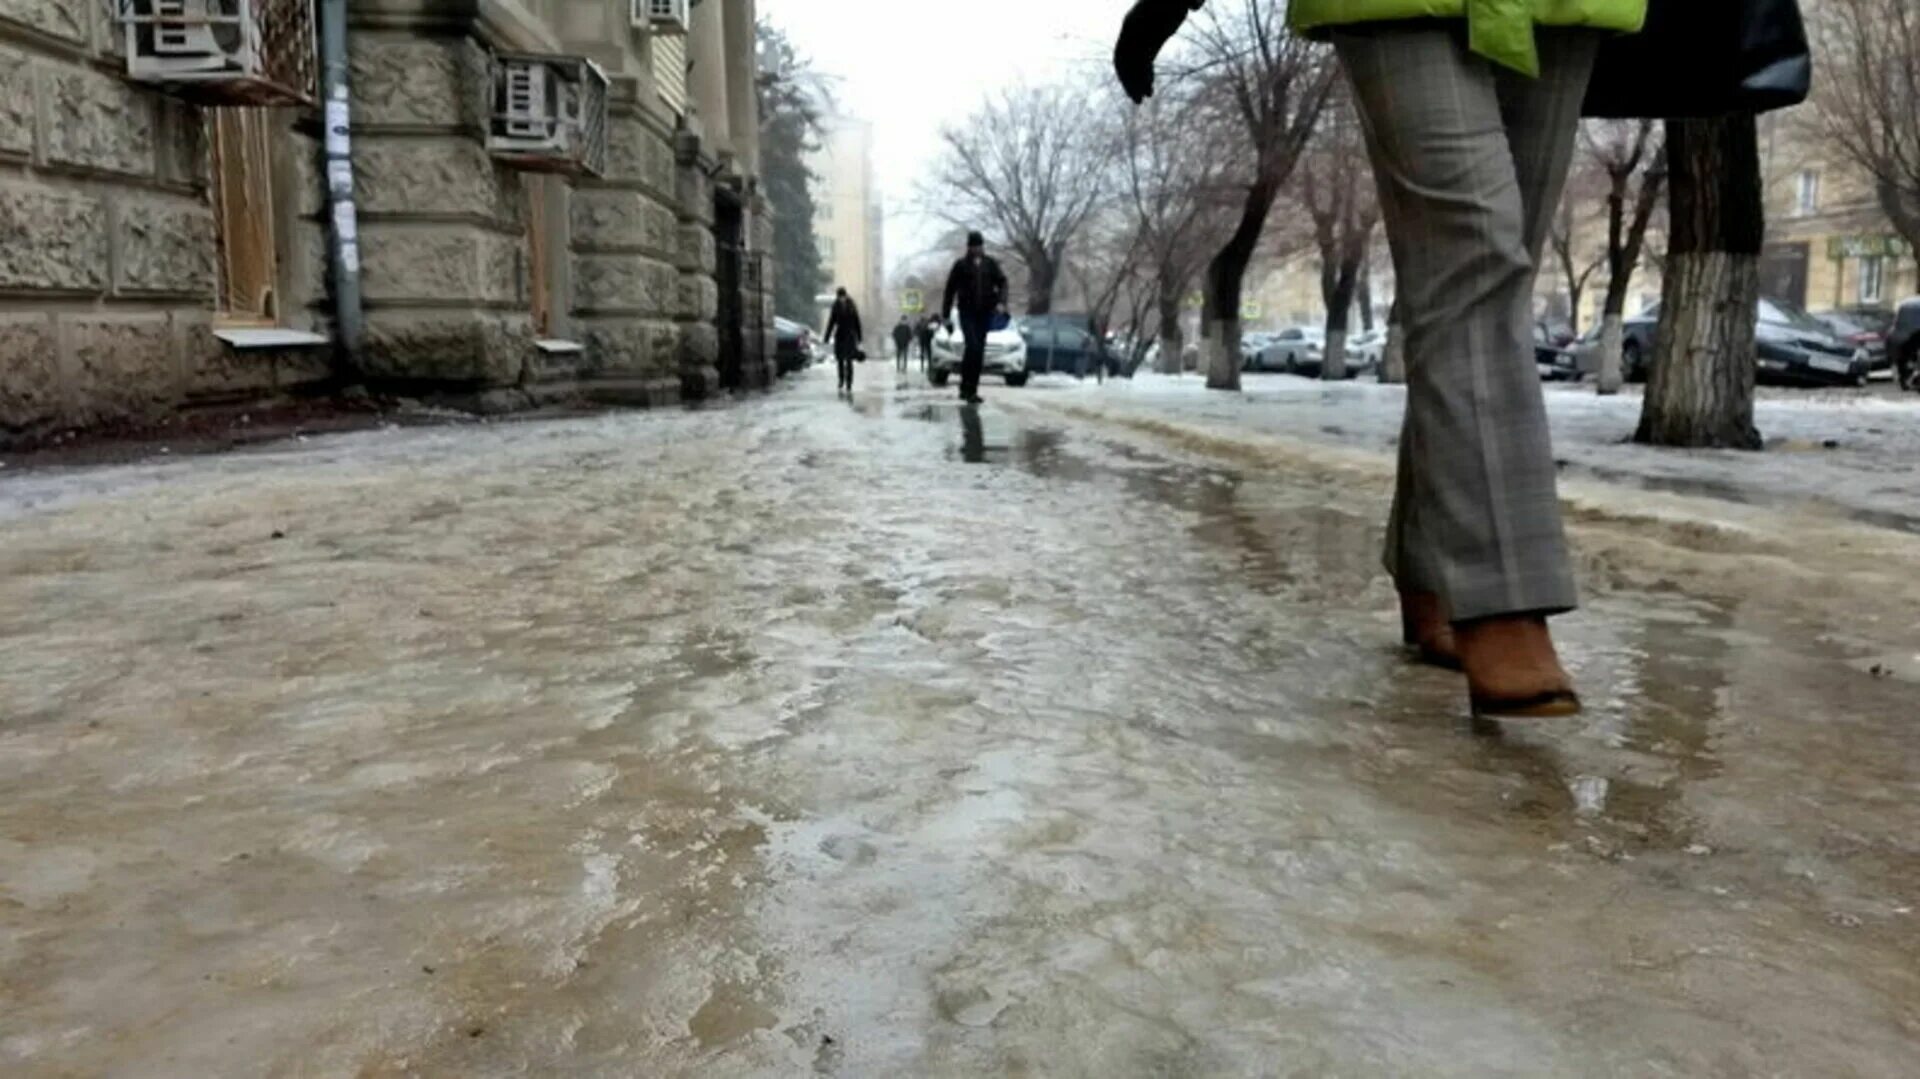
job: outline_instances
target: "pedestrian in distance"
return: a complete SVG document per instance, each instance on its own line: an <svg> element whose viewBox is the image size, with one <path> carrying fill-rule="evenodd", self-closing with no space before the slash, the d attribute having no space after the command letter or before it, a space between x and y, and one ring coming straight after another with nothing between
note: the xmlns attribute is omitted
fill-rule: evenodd
<svg viewBox="0 0 1920 1079"><path fill-rule="evenodd" d="M842 287L837 290L823 338L832 348L836 359L839 391L850 395L854 388L854 364L865 358L861 350L864 334L858 307L846 289Z"/></svg>
<svg viewBox="0 0 1920 1079"><path fill-rule="evenodd" d="M909 355L914 336L914 330L907 315L902 314L892 332L897 370L901 374L907 371Z"/></svg>
<svg viewBox="0 0 1920 1079"><path fill-rule="evenodd" d="M1557 655L1546 619L1575 608L1577 595L1556 488L1554 459L1530 333L1530 304L1543 245L1568 174L1581 109L1601 42L1607 35L1641 29L1648 0L1560 0L1493 4L1480 0L1291 0L1287 14L1295 30L1331 41L1351 83L1374 165L1405 317L1409 394L1385 563L1399 590L1405 639L1423 661L1464 669L1476 717L1541 718L1577 714L1582 705ZM1154 56L1201 0L1140 0L1129 15L1115 53L1116 72L1136 102L1152 93Z"/></svg>
<svg viewBox="0 0 1920 1079"><path fill-rule="evenodd" d="M933 357L933 343L940 325L940 318L930 312L921 322L917 330L922 373L929 371Z"/></svg>
<svg viewBox="0 0 1920 1079"><path fill-rule="evenodd" d="M949 333L954 332L954 316L957 308L959 316L959 329L964 339L961 373L960 399L970 404L980 404L978 389L984 365L987 338L995 320L1007 314L1008 281L997 261L986 255L984 235L975 230L968 235L966 254L954 264L946 286L941 317Z"/></svg>

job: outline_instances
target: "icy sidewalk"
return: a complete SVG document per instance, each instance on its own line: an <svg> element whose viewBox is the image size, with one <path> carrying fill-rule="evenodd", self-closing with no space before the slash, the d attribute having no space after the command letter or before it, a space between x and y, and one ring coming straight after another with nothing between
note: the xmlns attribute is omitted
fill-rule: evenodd
<svg viewBox="0 0 1920 1079"><path fill-rule="evenodd" d="M1638 386L1615 398L1598 398L1591 385L1548 387L1548 399L1556 450L1565 475L1755 505L1826 511L1860 521L1920 534L1920 395L1898 396L1885 387L1867 391L1796 391L1763 389L1756 420L1770 447L1764 454L1653 449L1630 444L1642 405ZM1153 415L1169 421L1202 424L1391 454L1397 443L1406 389L1369 382L1326 383L1284 375L1248 375L1240 395L1207 391L1201 377L1145 374L1130 382L1045 382L1038 389L1079 391L1035 397L1042 402L1058 399L1128 415Z"/></svg>

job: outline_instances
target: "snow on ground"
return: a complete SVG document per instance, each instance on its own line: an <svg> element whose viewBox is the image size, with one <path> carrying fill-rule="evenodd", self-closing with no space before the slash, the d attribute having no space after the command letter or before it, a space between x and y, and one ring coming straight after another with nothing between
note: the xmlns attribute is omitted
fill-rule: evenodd
<svg viewBox="0 0 1920 1079"><path fill-rule="evenodd" d="M1755 418L1770 447L1765 453L1657 449L1630 444L1642 404L1638 386L1613 399L1598 397L1590 384L1547 387L1556 453L1567 475L1756 505L1832 511L1858 521L1920 532L1920 395L1901 395L1887 387L1856 391L1762 390ZM1239 395L1206 390L1202 377L1143 374L1131 381L1085 382L1049 378L1036 385L1042 391L1071 391L1099 402L1098 407L1388 453L1397 444L1406 388L1365 381L1326 383L1288 375L1248 375Z"/></svg>

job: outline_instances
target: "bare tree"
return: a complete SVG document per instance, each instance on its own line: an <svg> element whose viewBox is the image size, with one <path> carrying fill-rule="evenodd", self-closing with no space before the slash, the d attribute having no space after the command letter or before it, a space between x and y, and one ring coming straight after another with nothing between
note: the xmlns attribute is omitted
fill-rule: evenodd
<svg viewBox="0 0 1920 1079"><path fill-rule="evenodd" d="M1216 117L1221 130L1234 132L1234 142L1218 145L1213 152L1241 166L1240 211L1235 229L1206 267L1204 330L1209 388L1238 390L1240 377L1241 315L1245 277L1277 198L1293 175L1324 110L1338 74L1330 49L1292 34L1285 24L1285 5L1267 0L1213 0L1204 16L1194 21L1189 62L1181 76L1198 80L1197 93Z"/></svg>
<svg viewBox="0 0 1920 1079"><path fill-rule="evenodd" d="M1607 253L1608 283L1603 305L1598 393L1605 396L1618 393L1624 381L1623 330L1626 298L1633 278L1643 258L1648 234L1663 200L1669 169L1664 130L1653 120L1594 122L1582 131L1586 152L1606 176L1608 240Z"/></svg>
<svg viewBox="0 0 1920 1079"><path fill-rule="evenodd" d="M1098 132L1098 112L1087 93L1065 86L1015 88L998 95L965 121L942 129L943 151L934 164L923 197L932 213L956 226L997 233L1027 276L1027 312L1047 314L1069 249L1102 199L1110 172Z"/></svg>
<svg viewBox="0 0 1920 1079"><path fill-rule="evenodd" d="M1160 347L1159 369L1164 373L1180 373L1185 344L1181 323L1182 308L1203 265L1224 238L1232 195L1225 156L1210 149L1204 114L1191 95L1177 92L1192 87L1176 87L1123 117L1123 188L1139 229L1143 270L1148 278L1157 323L1153 330Z"/></svg>
<svg viewBox="0 0 1920 1079"><path fill-rule="evenodd" d="M1593 278L1608 263L1604 253L1592 253L1587 242L1585 224L1594 203L1596 170L1582 166L1591 164L1579 160L1549 229L1547 244L1552 259L1561 276L1568 307L1568 328L1577 336L1581 331L1581 315L1584 296Z"/></svg>
<svg viewBox="0 0 1920 1079"><path fill-rule="evenodd" d="M1313 242L1319 257L1321 291L1326 313L1322 378L1342 381L1346 376L1346 341L1356 296L1381 214L1359 119L1349 95L1337 90L1309 149L1299 165L1300 199L1312 224Z"/></svg>
<svg viewBox="0 0 1920 1079"><path fill-rule="evenodd" d="M1746 114L1713 119L1667 121L1671 231L1657 344L1636 442L1667 446L1757 449L1763 444L1754 423L1755 341L1759 295L1759 257L1764 239L1765 223L1755 118Z"/></svg>
<svg viewBox="0 0 1920 1079"><path fill-rule="evenodd" d="M1920 9L1910 0L1825 0L1807 8L1808 27L1823 68L1814 90L1812 114L1822 135L1871 181L1883 211L1913 250L1920 250L1920 107Z"/></svg>

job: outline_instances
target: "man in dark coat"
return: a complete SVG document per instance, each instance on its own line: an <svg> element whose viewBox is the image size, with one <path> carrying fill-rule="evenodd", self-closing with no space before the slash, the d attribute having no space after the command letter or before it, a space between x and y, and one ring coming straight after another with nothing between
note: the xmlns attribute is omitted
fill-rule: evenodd
<svg viewBox="0 0 1920 1079"><path fill-rule="evenodd" d="M843 286L838 289L824 334L823 339L832 345L836 359L838 372L838 387L842 392L851 393L854 387L853 371L860 354L860 347L864 334L858 307Z"/></svg>
<svg viewBox="0 0 1920 1079"><path fill-rule="evenodd" d="M897 369L901 374L906 371L910 349L914 336L914 331L907 315L903 313L892 331Z"/></svg>
<svg viewBox="0 0 1920 1079"><path fill-rule="evenodd" d="M985 254L983 235L976 231L968 235L967 254L953 265L945 291L942 317L951 331L956 306L965 343L961 369L960 399L969 403L979 404L978 388L984 364L986 343L994 316L1006 313L1008 281L998 262Z"/></svg>
<svg viewBox="0 0 1920 1079"><path fill-rule="evenodd" d="M930 312L921 322L917 330L921 364L923 372L929 370L933 357L933 343L940 324L940 318Z"/></svg>

